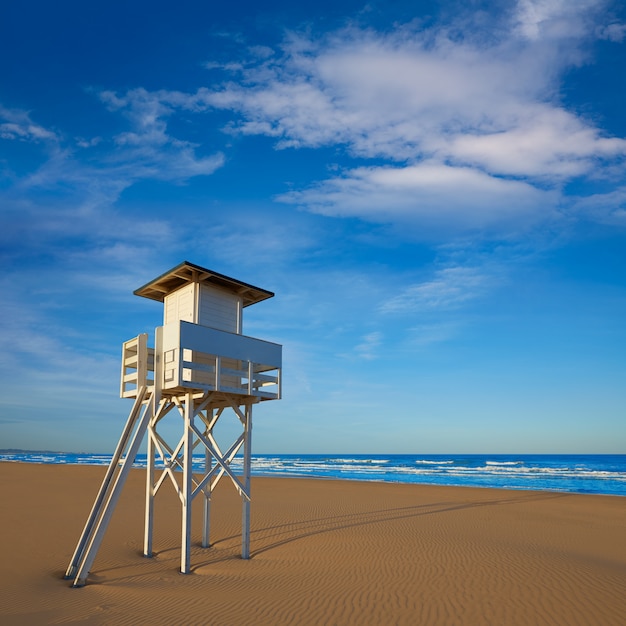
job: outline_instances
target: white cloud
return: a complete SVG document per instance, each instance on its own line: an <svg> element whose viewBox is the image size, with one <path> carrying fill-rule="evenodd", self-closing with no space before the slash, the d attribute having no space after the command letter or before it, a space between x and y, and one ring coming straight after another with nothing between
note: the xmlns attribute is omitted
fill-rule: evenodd
<svg viewBox="0 0 626 626"><path fill-rule="evenodd" d="M96 146L102 141L102 137L95 137L87 139L80 137L76 137L76 143L79 147L84 148L88 148Z"/></svg>
<svg viewBox="0 0 626 626"><path fill-rule="evenodd" d="M454 310L472 300L483 296L487 290L493 287L494 279L479 268L457 266L444 268L437 271L432 279L411 285L400 294L386 301L380 308L381 312L388 314L410 313Z"/></svg>
<svg viewBox="0 0 626 626"><path fill-rule="evenodd" d="M430 233L461 233L478 229L504 232L513 229L527 228L554 215L556 198L553 193L540 190L525 182L491 176L477 169L447 166L433 161L405 167L364 167L349 171L307 190L290 192L279 197L280 201L304 205L318 213L342 217L357 216L370 221L398 224L405 228L413 225Z"/></svg>
<svg viewBox="0 0 626 626"><path fill-rule="evenodd" d="M558 40L589 37L593 36L614 41L621 41L624 34L624 26L616 22L604 24L597 21L611 17L607 9L612 4L610 0L518 0L513 16L514 32L519 35L530 40Z"/></svg>
<svg viewBox="0 0 626 626"><path fill-rule="evenodd" d="M447 322L428 323L420 324L410 328L408 342L410 346L424 347L449 341L457 336L461 329L461 323L453 321L445 321Z"/></svg>
<svg viewBox="0 0 626 626"><path fill-rule="evenodd" d="M450 155L460 162L474 164L496 174L531 177L537 179L559 180L590 173L593 169L597 159L610 159L626 154L626 143L624 139L602 137L600 132L566 111L543 105L536 105L528 110L518 126L502 132L487 134L466 134L457 136L451 140Z"/></svg>
<svg viewBox="0 0 626 626"><path fill-rule="evenodd" d="M20 176L10 173L11 185L0 190L0 202L4 221L0 234L4 246L18 255L29 246L63 256L68 242L80 241L88 256L100 264L105 254L119 243L127 247L138 261L154 257L155 253L149 254L150 247L166 242L169 251L176 250L180 240L180 228L176 229L175 237L169 221L156 218L134 219L115 209L115 204L124 190L141 180L163 180L182 184L191 177L209 175L223 165L225 158L220 152L202 156L194 143L176 138L168 131L167 120L180 109L188 110L189 104L182 95L172 92L162 102L160 97L139 89L120 97L109 91L101 97L112 111L123 111L130 124L129 130L112 138L63 138L35 123L27 112L0 108L0 129L4 138L33 142L46 140L46 158L38 168Z"/></svg>
<svg viewBox="0 0 626 626"><path fill-rule="evenodd" d="M376 358L378 349L382 342L383 336L381 332L375 331L364 335L361 341L354 349L354 351L358 357L367 360L372 360Z"/></svg>
<svg viewBox="0 0 626 626"><path fill-rule="evenodd" d="M128 119L131 128L113 137L115 148L92 170L71 168L69 154L61 152L29 180L35 184L47 179L90 178L89 186L114 197L137 180L152 178L180 182L194 176L211 174L226 162L222 153L199 156L200 145L172 135L167 122L178 114L201 114L214 108L232 110L237 117L224 129L228 132L275 137L279 148L342 146L354 157L377 160L376 165L343 170L343 174L283 195L278 199L325 215L352 216L378 222L391 222L430 234L483 230L507 234L512 229L528 227L554 215L563 183L574 177L594 175L599 164L619 169L626 152L626 139L606 136L594 124L560 105L558 94L560 75L581 59L581 43L594 36L619 40L621 26L613 22L605 26L597 22L602 0L582 0L573 5L565 0L520 0L507 15L498 18L488 39L475 34L471 23L459 18L458 24L425 29L412 24L384 33L351 27L318 38L289 32L279 54L264 46L248 47L246 59L236 63L207 63L207 67L231 71L236 79L212 89L202 88L193 93L137 88L122 94L104 90L99 97L112 112L119 112ZM81 139L78 145L88 148L89 142ZM12 126L4 131L17 136Z"/></svg>
<svg viewBox="0 0 626 626"><path fill-rule="evenodd" d="M569 51L578 49L577 40L566 46L541 40L537 42L514 36L518 29L535 32L542 23L564 20L570 25L581 21L586 27L568 29L568 34L581 36L589 29L584 21L592 2L574 7L568 2L521 2L515 29L489 44L473 40L470 31L454 39L445 29L413 30L407 26L386 34L353 28L331 34L321 40L293 36L285 45L284 56L247 68L242 82L225 84L220 90L198 92L197 98L217 107L233 109L243 115L236 127L245 134L264 134L279 138L279 147L317 146L343 144L358 157L380 157L400 161L429 157L463 162L466 152L459 144L466 137L471 142L496 136L502 145L488 144L486 161L493 166L492 152L514 153L520 137L539 136L543 141L532 157L548 152L541 160L541 170L547 175L586 169L580 159L617 152L626 153L626 143L616 139L609 148L594 126L562 108L556 98L559 73L572 62ZM528 157L528 146L524 146L513 170L515 174L535 176L538 168ZM551 125L551 136L545 136L546 125Z"/></svg>
<svg viewBox="0 0 626 626"><path fill-rule="evenodd" d="M567 37L580 37L589 31L589 25L587 18L590 13L599 6L606 4L603 0L575 0L574 4L571 0L519 0L515 12L516 31L524 37L534 40L544 37L562 38Z"/></svg>
<svg viewBox="0 0 626 626"><path fill-rule="evenodd" d="M89 165L76 161L73 147L59 147L44 166L20 182L19 188L73 186L84 193L83 207L107 206L116 201L122 191L139 180L152 179L183 182L194 176L208 175L224 165L225 157L219 152L201 155L202 146L174 134L169 121L180 115L202 114L213 108L232 110L236 116L227 131L276 137L278 148L343 146L355 157L375 160L375 165L351 168L311 186L284 194L278 199L324 215L356 217L376 222L392 223L427 236L482 231L503 235L554 217L562 185L570 178L595 174L598 164L620 170L626 150L625 139L605 136L595 125L559 104L558 93L560 74L580 59L581 41L596 35L619 40L620 26L614 22L605 26L596 21L601 1L522 0L490 30L489 38L475 34L469 22L426 29L412 24L384 33L351 27L319 37L289 33L279 54L264 46L248 47L246 61L218 66L237 78L214 89L202 88L193 93L137 88L121 94L105 90L98 95L111 112L123 114L130 127L111 138L77 139L77 145L94 155ZM8 138L43 138L55 135L33 123L25 112L5 113L4 133Z"/></svg>
<svg viewBox="0 0 626 626"><path fill-rule="evenodd" d="M626 24L613 23L606 26L602 26L598 28L597 33L598 38L618 43L623 41L626 36Z"/></svg>
<svg viewBox="0 0 626 626"><path fill-rule="evenodd" d="M16 140L37 142L42 141L50 141L54 142L58 140L56 133L37 124L32 121L28 112L14 109L6 109L0 105L0 139Z"/></svg>
<svg viewBox="0 0 626 626"><path fill-rule="evenodd" d="M212 257L229 266L252 269L263 267L266 271L270 268L283 266L304 251L314 251L319 244L320 233L310 224L303 225L302 216L289 214L269 221L266 213L244 213L220 217L219 222L212 220L208 224L205 215L189 224L193 232L187 238L201 249L210 240Z"/></svg>
<svg viewBox="0 0 626 626"><path fill-rule="evenodd" d="M564 0L520 0L508 17L493 26L490 40L474 34L472 27L460 19L456 29L440 27L424 29L411 25L383 33L352 27L318 38L290 33L281 53L242 68L237 80L213 90L202 89L187 96L188 106L211 106L235 111L239 117L228 129L232 132L276 137L278 148L344 146L352 156L398 164L356 168L305 189L285 194L279 198L327 215L360 217L377 221L396 221L437 228L447 222L453 229L524 227L554 213L562 184L573 177L593 176L599 166L620 166L626 151L626 139L607 136L590 121L563 107L558 96L560 76L583 58L583 43L593 37L620 39L620 25L608 24L603 32L597 19L606 2L586 0L573 4Z"/></svg>
<svg viewBox="0 0 626 626"><path fill-rule="evenodd" d="M573 204L572 210L582 218L611 226L622 227L626 227L626 185L607 193L599 193L586 197L577 199Z"/></svg>
<svg viewBox="0 0 626 626"><path fill-rule="evenodd" d="M114 141L120 150L112 156L112 162L131 163L133 171L138 173L133 177L130 169L127 174L133 178L153 178L178 181L201 175L210 175L225 163L224 155L220 152L204 157L199 157L196 153L197 144L171 136L168 132L167 119L179 109L197 111L203 110L207 107L198 99L179 92L149 92L141 87L128 91L124 96L119 96L113 92L105 91L100 94L101 99L111 111L121 111L131 122L132 129L114 136Z"/></svg>

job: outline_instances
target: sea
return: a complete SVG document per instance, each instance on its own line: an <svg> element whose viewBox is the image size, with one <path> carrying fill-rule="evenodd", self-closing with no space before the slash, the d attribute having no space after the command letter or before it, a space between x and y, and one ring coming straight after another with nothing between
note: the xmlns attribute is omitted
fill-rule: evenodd
<svg viewBox="0 0 626 626"><path fill-rule="evenodd" d="M252 476L273 476L384 482L548 491L626 496L626 455L541 455L453 454L444 455L396 454L261 454L252 456ZM101 454L19 451L0 451L0 461L10 461L47 464L84 465L109 465L112 455ZM243 459L236 457L231 464L234 471L241 472ZM146 455L138 455L134 466L146 467ZM198 470L203 469L203 457L193 458Z"/></svg>

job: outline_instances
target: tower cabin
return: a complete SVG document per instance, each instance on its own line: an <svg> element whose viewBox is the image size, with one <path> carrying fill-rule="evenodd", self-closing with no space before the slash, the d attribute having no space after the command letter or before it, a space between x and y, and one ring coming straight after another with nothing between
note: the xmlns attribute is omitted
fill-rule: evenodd
<svg viewBox="0 0 626 626"><path fill-rule="evenodd" d="M280 376L282 349L280 345L246 336L242 334L243 309L274 296L272 292L259 288L185 261L136 290L133 294L164 303L163 326L156 329L157 376L155 377L155 351L147 347L145 336L140 336L124 343L122 360L121 397L134 398L142 385L155 388L162 394L176 395L190 389L201 391L215 391L252 397L259 401L280 399Z"/></svg>

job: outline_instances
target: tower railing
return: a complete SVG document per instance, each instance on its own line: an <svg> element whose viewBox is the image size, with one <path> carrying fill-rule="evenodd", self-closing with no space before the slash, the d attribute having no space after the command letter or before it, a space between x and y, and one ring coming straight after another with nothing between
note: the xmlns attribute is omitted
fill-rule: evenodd
<svg viewBox="0 0 626 626"><path fill-rule="evenodd" d="M147 346L147 335L141 335L123 343L121 383L120 397L134 398L142 385L150 389L154 386L155 353L162 360L162 379L160 386L162 393L173 394L187 390L208 391L220 391L224 393L255 397L259 400L272 400L281 398L282 346L254 338L181 321L177 321L161 327L162 344L154 349Z"/></svg>
<svg viewBox="0 0 626 626"><path fill-rule="evenodd" d="M136 398L139 389L143 386L149 392L153 389L154 383L154 375L155 349L147 346L148 335L144 333L137 336L123 343L122 350L122 365L120 383L120 397L125 398Z"/></svg>

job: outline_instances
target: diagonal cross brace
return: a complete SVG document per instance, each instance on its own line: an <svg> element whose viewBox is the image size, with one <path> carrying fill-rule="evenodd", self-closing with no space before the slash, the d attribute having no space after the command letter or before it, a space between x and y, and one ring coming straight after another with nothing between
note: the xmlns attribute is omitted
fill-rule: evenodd
<svg viewBox="0 0 626 626"><path fill-rule="evenodd" d="M230 463L245 440L243 432L231 446L225 455L222 455L221 451L214 441L210 441L199 431L195 425L191 425L191 428L200 441L209 451L213 456L217 464L205 476L200 482L193 493L192 498L202 489L215 473L219 470L219 474L216 481L212 486L213 488L221 476L225 473L230 477L240 494L248 500L250 499L250 495L248 491L238 478L232 471L230 467ZM208 436L212 439L211 435Z"/></svg>

